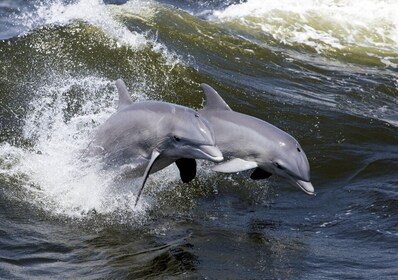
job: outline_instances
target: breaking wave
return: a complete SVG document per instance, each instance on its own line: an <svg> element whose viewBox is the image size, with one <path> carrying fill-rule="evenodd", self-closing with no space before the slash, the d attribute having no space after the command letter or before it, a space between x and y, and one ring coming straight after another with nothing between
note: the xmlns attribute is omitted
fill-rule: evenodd
<svg viewBox="0 0 398 280"><path fill-rule="evenodd" d="M309 0L299 1L291 0L283 1L261 0L250 0L239 4L232 5L222 10L215 11L209 16L210 20L217 22L235 30L240 30L252 37L260 43L269 44L273 41L295 47L303 47L312 49L318 53L342 57L357 56L356 60L360 60L364 63L375 60L386 66L398 67L398 2L391 0L378 1L374 0L357 1L349 0Z"/></svg>

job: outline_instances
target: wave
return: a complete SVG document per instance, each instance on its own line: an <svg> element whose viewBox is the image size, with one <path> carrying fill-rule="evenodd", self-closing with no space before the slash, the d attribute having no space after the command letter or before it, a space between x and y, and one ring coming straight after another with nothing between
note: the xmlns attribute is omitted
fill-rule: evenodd
<svg viewBox="0 0 398 280"><path fill-rule="evenodd" d="M76 21L82 21L100 28L108 35L112 38L117 40L121 44L129 46L133 48L139 48L145 46L148 42L144 35L129 30L123 25L113 18L110 8L100 0L81 0L67 5L64 1L59 0L57 1L51 1L48 3L39 3L33 11L17 16L17 19L21 21L28 31L30 31L44 26L55 25L68 25ZM135 8L139 10L141 6L137 4Z"/></svg>
<svg viewBox="0 0 398 280"><path fill-rule="evenodd" d="M169 52L166 46L158 41L156 33L149 31L141 31L133 30L127 26L122 22L123 17L127 15L142 19L149 20L156 15L157 8L157 4L151 1L131 0L122 5L116 5L106 4L101 0L83 0L68 2L61 0L48 1L40 2L28 11L21 14L14 14L13 21L22 26L19 36L23 36L30 32L43 28L47 28L53 26L67 26L82 22L94 26L103 32L109 39L113 40L114 44L109 44L116 48L127 47L133 50L141 50L147 47L151 47L152 51L159 53L166 59L169 65L182 64L183 62L175 53Z"/></svg>
<svg viewBox="0 0 398 280"><path fill-rule="evenodd" d="M226 26L232 29L246 33L263 44L272 44L272 40L279 44L283 44L293 47L302 47L312 49L318 53L343 57L356 57L355 60L364 63L377 60L379 64L391 67L398 67L398 2L391 0L367 0L363 1L345 0L306 0L302 1L288 0L284 1L266 0L250 0L239 4L232 5L222 10L214 11L208 18L212 21Z"/></svg>

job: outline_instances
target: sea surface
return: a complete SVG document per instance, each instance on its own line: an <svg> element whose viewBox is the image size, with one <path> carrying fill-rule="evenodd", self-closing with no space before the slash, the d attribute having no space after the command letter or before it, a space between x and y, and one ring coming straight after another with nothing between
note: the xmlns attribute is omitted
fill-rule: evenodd
<svg viewBox="0 0 398 280"><path fill-rule="evenodd" d="M226 0L140 0L118 1L82 0L0 0L0 279L398 279L398 1L392 0ZM232 109L267 121L290 133L300 142L308 157L311 167L311 178L317 195L312 197L277 177L254 182L249 179L250 173L222 174L212 172L208 162L200 162L197 179L187 185L180 182L177 168L172 166L150 176L140 204L134 207L139 180L128 182L117 181L112 171L103 169L99 159L85 157L84 153L96 128L116 110L118 96L114 81L119 78L125 81L134 100L161 100L200 109L205 98L198 84L207 82L218 91Z"/></svg>

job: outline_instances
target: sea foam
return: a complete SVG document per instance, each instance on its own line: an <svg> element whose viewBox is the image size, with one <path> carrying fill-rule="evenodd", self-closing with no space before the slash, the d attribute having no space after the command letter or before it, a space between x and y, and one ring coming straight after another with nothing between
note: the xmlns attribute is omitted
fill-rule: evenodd
<svg viewBox="0 0 398 280"><path fill-rule="evenodd" d="M100 28L106 34L111 38L116 40L121 45L128 46L135 49L143 47L148 44L148 41L144 34L131 31L113 17L110 6L106 5L100 0L82 0L68 4L64 3L64 1L58 0L56 1L52 1L42 2L36 6L36 9L23 14L17 17L29 31L45 26L54 25L68 25L75 21L82 21ZM136 10L141 8L137 1Z"/></svg>
<svg viewBox="0 0 398 280"><path fill-rule="evenodd" d="M223 24L227 24L234 29L233 24L238 24L239 28L245 28L247 32L255 34L259 32L271 36L280 43L288 45L301 45L313 48L319 53L331 52L356 53L378 57L380 62L388 66L397 67L398 59L396 55L398 51L398 2L391 0L366 0L362 1L346 0L305 0L301 1L289 0L284 1L266 0L250 0L239 4L232 5L222 10L215 11L209 16L210 20Z"/></svg>

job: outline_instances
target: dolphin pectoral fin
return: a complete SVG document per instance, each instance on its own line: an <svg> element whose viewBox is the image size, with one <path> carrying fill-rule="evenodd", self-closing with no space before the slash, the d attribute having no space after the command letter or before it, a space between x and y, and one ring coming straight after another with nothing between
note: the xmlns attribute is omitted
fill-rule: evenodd
<svg viewBox="0 0 398 280"><path fill-rule="evenodd" d="M242 171L250 169L255 168L258 166L256 162L251 161L247 161L239 158L235 158L224 163L219 164L213 167L212 170L219 172L226 173L230 173Z"/></svg>
<svg viewBox="0 0 398 280"><path fill-rule="evenodd" d="M153 166L155 162L158 158L160 154L157 150L153 150L151 156L150 160L148 164L144 173L143 180L135 202L135 206L137 206L138 201L145 185L147 179Z"/></svg>
<svg viewBox="0 0 398 280"><path fill-rule="evenodd" d="M251 179L255 180L259 180L269 178L272 174L264 170L257 167L253 172L250 177Z"/></svg>
<svg viewBox="0 0 398 280"><path fill-rule="evenodd" d="M176 164L179 170L181 179L184 183L188 183L195 178L196 174L196 163L195 159L192 159L183 158L176 160Z"/></svg>

